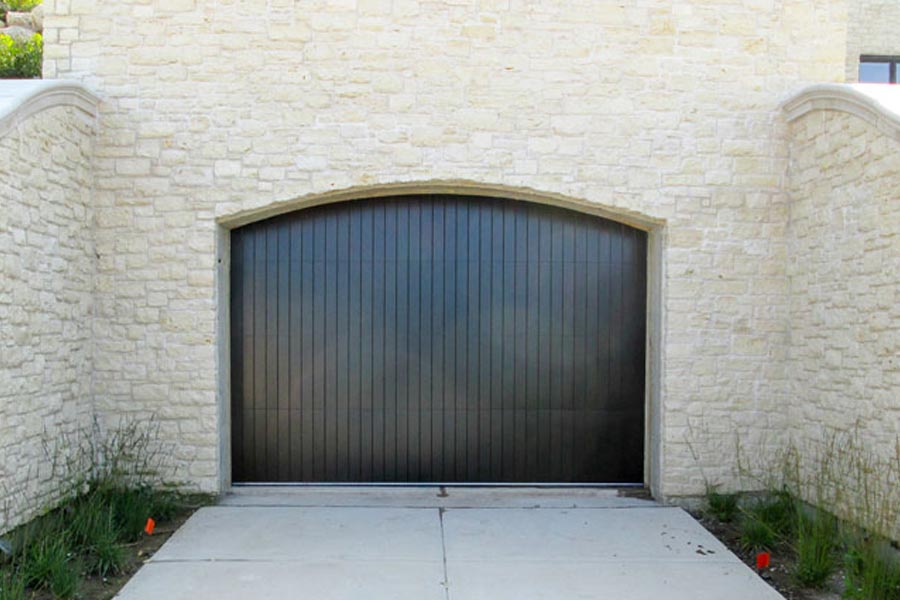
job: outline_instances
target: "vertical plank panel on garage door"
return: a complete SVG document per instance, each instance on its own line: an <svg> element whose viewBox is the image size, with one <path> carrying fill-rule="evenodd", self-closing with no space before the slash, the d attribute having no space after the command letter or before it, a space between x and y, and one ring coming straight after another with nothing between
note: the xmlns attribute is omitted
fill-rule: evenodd
<svg viewBox="0 0 900 600"><path fill-rule="evenodd" d="M508 200L451 196L409 196L351 202L303 210L232 231L231 305L233 478L235 482L545 482L640 483L643 469L647 234L624 225L571 211Z"/></svg>

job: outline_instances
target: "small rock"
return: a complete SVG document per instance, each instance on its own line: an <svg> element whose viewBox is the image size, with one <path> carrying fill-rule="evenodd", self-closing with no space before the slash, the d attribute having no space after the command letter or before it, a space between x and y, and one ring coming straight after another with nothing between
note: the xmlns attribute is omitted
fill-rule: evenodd
<svg viewBox="0 0 900 600"><path fill-rule="evenodd" d="M43 33L44 25L44 16L45 12L42 3L33 8L30 13L32 20L32 29L39 33Z"/></svg>
<svg viewBox="0 0 900 600"><path fill-rule="evenodd" d="M4 34L10 36L15 42L24 43L29 42L34 34L32 30L22 27L15 26L15 27L0 28L0 34Z"/></svg>
<svg viewBox="0 0 900 600"><path fill-rule="evenodd" d="M7 27L21 27L31 29L33 24L31 13L27 12L19 12L9 11L6 16Z"/></svg>

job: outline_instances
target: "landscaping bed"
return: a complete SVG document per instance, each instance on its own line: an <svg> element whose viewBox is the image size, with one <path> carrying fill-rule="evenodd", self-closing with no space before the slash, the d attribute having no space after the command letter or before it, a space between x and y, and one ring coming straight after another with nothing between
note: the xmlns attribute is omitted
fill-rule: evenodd
<svg viewBox="0 0 900 600"><path fill-rule="evenodd" d="M843 569L839 570L822 590L813 590L804 588L795 581L791 574L796 565L790 548L785 542L775 545L771 551L770 567L757 570L756 561L757 553L742 546L740 538L740 529L736 523L725 523L700 511L691 511L693 516L747 565L788 600L836 600L841 598Z"/></svg>
<svg viewBox="0 0 900 600"><path fill-rule="evenodd" d="M198 506L188 506L176 516L170 520L159 524L152 535L145 535L138 541L125 547L126 557L122 571L117 575L103 577L93 574L86 575L76 597L86 600L107 600L113 598L145 562L149 560L169 538L193 513ZM34 595L35 600L53 599L53 594L45 590Z"/></svg>
<svg viewBox="0 0 900 600"><path fill-rule="evenodd" d="M691 512L698 521L788 600L900 600L900 558L894 544L865 532L795 499L785 491L764 496L742 499L735 495L708 494L704 509ZM769 565L760 569L758 560L765 562L767 557Z"/></svg>
<svg viewBox="0 0 900 600"><path fill-rule="evenodd" d="M47 440L51 465L62 470L58 501L33 520L0 537L0 600L51 599L105 600L112 597L196 509L211 502L215 496L183 492L179 486L163 484L157 477L171 451L159 443L159 424L152 418L146 421L124 421L110 431L84 431L70 439Z"/></svg>
<svg viewBox="0 0 900 600"><path fill-rule="evenodd" d="M8 553L0 557L0 600L34 599L39 600L62 599L105 600L113 597L130 578L190 516L196 509L211 502L208 495L188 495L150 488L129 488L107 489L96 487L87 493L64 503L59 507L10 533L5 538Z"/></svg>

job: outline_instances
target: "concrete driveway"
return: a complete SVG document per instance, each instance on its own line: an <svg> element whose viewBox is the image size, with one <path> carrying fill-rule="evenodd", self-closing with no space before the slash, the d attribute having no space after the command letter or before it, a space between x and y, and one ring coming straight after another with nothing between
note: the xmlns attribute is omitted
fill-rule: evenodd
<svg viewBox="0 0 900 600"><path fill-rule="evenodd" d="M782 598L684 511L641 499L619 497L614 490L447 489L419 488L396 489L245 489L225 497L219 506L200 509L131 580L117 597L123 600L303 599L320 600L432 600L691 599L765 600Z"/></svg>

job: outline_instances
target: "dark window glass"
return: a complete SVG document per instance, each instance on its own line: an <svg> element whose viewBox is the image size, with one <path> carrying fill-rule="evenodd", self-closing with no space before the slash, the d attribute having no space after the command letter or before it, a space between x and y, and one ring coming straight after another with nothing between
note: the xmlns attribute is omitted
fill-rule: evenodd
<svg viewBox="0 0 900 600"><path fill-rule="evenodd" d="M859 81L865 83L891 83L890 73L891 71L891 64L888 62L861 62L859 70Z"/></svg>

